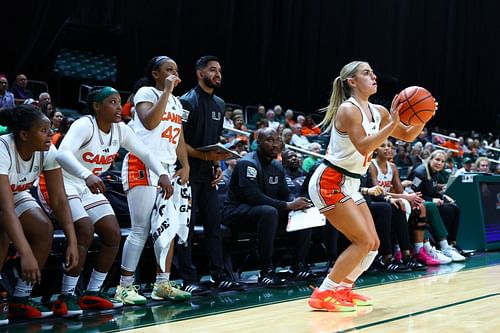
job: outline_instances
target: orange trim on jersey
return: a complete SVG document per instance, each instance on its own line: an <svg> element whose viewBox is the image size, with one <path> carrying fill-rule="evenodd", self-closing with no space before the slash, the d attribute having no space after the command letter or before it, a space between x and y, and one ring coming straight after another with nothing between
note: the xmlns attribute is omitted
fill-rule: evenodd
<svg viewBox="0 0 500 333"><path fill-rule="evenodd" d="M343 193L341 188L344 183L345 177L342 173L334 169L327 167L323 172L320 177L319 182L319 193L321 198L325 205L325 210L329 210L327 207L333 208L334 205L339 202L343 202L348 197Z"/></svg>
<svg viewBox="0 0 500 333"><path fill-rule="evenodd" d="M150 186L149 178L148 169L140 159L136 156L130 153L128 156L128 173L127 177L128 181L128 190L130 190L136 186Z"/></svg>
<svg viewBox="0 0 500 333"><path fill-rule="evenodd" d="M40 192L42 195L46 203L50 206L49 196L44 175L45 174L41 174L39 177L39 186Z"/></svg>

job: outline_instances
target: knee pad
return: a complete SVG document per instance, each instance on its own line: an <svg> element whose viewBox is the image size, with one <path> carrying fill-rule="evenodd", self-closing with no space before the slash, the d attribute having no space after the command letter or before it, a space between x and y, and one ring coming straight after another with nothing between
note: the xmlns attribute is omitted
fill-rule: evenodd
<svg viewBox="0 0 500 333"><path fill-rule="evenodd" d="M419 217L412 218L410 222L410 226L412 230L426 230L428 225L428 222L426 217L421 217L417 216Z"/></svg>

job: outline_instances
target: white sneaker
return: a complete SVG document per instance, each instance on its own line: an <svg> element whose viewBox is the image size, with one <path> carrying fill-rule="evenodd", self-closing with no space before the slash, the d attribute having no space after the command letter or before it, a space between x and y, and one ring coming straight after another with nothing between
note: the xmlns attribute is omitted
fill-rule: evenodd
<svg viewBox="0 0 500 333"><path fill-rule="evenodd" d="M181 290L178 285L177 285L172 281L168 280L154 284L153 293L152 291L151 298L154 300L159 300L170 299L176 301L183 301L191 298L191 293Z"/></svg>
<svg viewBox="0 0 500 333"><path fill-rule="evenodd" d="M139 294L139 286L134 285L126 286L128 287L123 287L119 285L116 289L116 293L115 294L114 299L120 301L125 305L141 305L147 303L147 299L143 296Z"/></svg>
<svg viewBox="0 0 500 333"><path fill-rule="evenodd" d="M448 257L454 262L458 262L465 261L465 257L460 254L454 247L450 246L442 250L442 253Z"/></svg>
<svg viewBox="0 0 500 333"><path fill-rule="evenodd" d="M425 250L427 254L433 258L433 259L438 260L440 264L447 264L452 262L452 259L441 252L434 247L433 247L429 250Z"/></svg>

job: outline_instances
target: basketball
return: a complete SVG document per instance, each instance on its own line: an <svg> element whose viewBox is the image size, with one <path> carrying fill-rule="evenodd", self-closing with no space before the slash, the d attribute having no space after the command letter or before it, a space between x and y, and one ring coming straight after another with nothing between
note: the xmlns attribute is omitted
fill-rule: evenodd
<svg viewBox="0 0 500 333"><path fill-rule="evenodd" d="M435 101L431 93L425 88L417 86L411 86L401 91L399 95L399 104L403 105L399 111L400 121L406 125L419 125L423 123L427 123L434 115L436 108Z"/></svg>

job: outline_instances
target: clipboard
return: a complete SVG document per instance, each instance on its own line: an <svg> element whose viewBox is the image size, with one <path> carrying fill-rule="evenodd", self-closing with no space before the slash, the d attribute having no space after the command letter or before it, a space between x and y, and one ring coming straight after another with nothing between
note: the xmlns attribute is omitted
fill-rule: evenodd
<svg viewBox="0 0 500 333"><path fill-rule="evenodd" d="M286 231L290 232L310 228L324 226L326 223L326 218L324 214L320 213L318 208L315 207L311 207L305 210L290 211L288 217L288 221Z"/></svg>
<svg viewBox="0 0 500 333"><path fill-rule="evenodd" d="M214 151L216 151L222 153L228 153L232 155L226 159L230 159L241 158L242 156L235 152L227 148L222 144L221 143L217 143L215 144L209 145L197 148L196 149L203 152Z"/></svg>

